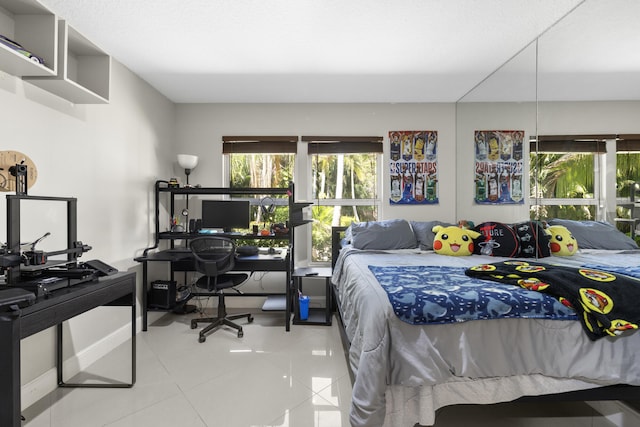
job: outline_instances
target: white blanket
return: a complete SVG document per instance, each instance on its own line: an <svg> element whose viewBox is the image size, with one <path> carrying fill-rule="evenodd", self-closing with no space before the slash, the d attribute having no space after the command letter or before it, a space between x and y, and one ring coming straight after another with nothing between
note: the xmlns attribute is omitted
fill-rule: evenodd
<svg viewBox="0 0 640 427"><path fill-rule="evenodd" d="M350 366L355 376L352 400L351 421L353 426L404 426L416 424L434 425L435 411L442 406L461 403L492 403L512 400L525 395L539 395L620 383L640 386L640 333L619 339L607 338L594 342L589 340L576 321L518 319L483 320L443 325L414 326L401 321L394 314L385 292L367 266L412 265L442 265L467 267L487 262L498 262L505 258L480 256L452 257L414 250L375 252L344 248L336 264L332 280L336 288L346 333L351 343L349 351ZM542 261L567 265L640 265L640 252L582 250L578 255L566 258L552 257Z"/></svg>

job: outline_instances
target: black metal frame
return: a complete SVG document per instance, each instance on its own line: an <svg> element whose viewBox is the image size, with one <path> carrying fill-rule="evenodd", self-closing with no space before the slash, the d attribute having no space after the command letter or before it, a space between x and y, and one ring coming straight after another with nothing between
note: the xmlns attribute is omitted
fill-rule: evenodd
<svg viewBox="0 0 640 427"><path fill-rule="evenodd" d="M20 364L20 340L51 327L57 326L56 351L56 367L59 387L112 388L131 388L136 382L136 286L135 273L118 273L97 280L57 290L47 298L39 298L33 305L20 309L16 308L0 314L0 389L0 425L4 427L20 427L21 395ZM62 322L97 307L106 305L121 306L131 306L131 381L127 383L116 382L112 383L92 384L65 383L63 377L63 331Z"/></svg>
<svg viewBox="0 0 640 427"><path fill-rule="evenodd" d="M294 315L293 320L293 324L298 325L310 324L311 325L320 325L331 326L334 301L333 303L333 294L331 282L331 273L332 269L328 267L309 267L294 269L292 276L293 282L292 293L290 297L293 303L292 311ZM302 292L302 280L305 278L312 278L323 279L325 286L325 304L324 308L309 308L309 316L305 321L299 318L299 293Z"/></svg>
<svg viewBox="0 0 640 427"><path fill-rule="evenodd" d="M288 296L292 281L291 275L294 265L294 228L311 221L303 219L302 209L312 203L305 202L295 203L295 190L293 182L286 188L225 188L203 187L180 187L170 186L168 181L158 180L154 186L155 213L154 223L155 233L153 245L144 249L142 256L136 257L135 261L142 263L142 281L143 285L142 302L142 331L148 331L148 262L170 262L170 280L174 280L174 273L180 271L193 271L193 259L190 252L176 253L174 244L175 240L190 240L202 235L195 233L185 232L181 233L160 231L160 193L169 194L169 214L172 218L175 213L175 195L181 195L187 197L197 195L280 195L288 197L289 219L289 233L280 235L264 236L251 234L243 235L220 234L233 239L272 240L288 240L288 250L284 256L262 254L237 258L234 270L251 272L258 271L273 271L286 272L286 287L284 293L244 293L240 295L230 294L226 296L253 296L284 297L286 301L285 314L285 325L286 331L290 331L290 322L292 302ZM161 240L169 241L169 250L158 250Z"/></svg>
<svg viewBox="0 0 640 427"><path fill-rule="evenodd" d="M26 200L37 200L44 201L65 202L67 207L67 247L65 251L58 252L67 252L67 257L68 261L75 261L78 257L78 251L75 250L74 245L77 240L77 198L68 197L34 196L26 195L6 195L7 207L7 248L10 252L20 254L21 201ZM7 283L12 284L16 283L20 278L20 265L7 270L6 275Z"/></svg>

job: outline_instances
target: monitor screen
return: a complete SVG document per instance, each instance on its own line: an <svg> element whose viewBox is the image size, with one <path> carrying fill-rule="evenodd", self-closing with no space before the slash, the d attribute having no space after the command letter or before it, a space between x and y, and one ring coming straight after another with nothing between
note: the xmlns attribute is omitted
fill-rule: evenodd
<svg viewBox="0 0 640 427"><path fill-rule="evenodd" d="M248 229L250 222L250 205L249 201L228 200L202 200L202 228L220 228L227 232L237 229Z"/></svg>

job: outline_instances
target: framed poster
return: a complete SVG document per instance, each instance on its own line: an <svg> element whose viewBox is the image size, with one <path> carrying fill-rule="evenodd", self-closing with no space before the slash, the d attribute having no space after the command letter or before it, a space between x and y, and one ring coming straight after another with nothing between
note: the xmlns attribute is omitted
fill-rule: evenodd
<svg viewBox="0 0 640 427"><path fill-rule="evenodd" d="M524 131L518 130L486 130L482 131L476 130L474 134L475 178L475 202L481 204L524 204L523 189L523 147Z"/></svg>
<svg viewBox="0 0 640 427"><path fill-rule="evenodd" d="M437 153L438 148L437 141L437 131L389 131L390 153L390 204L438 204Z"/></svg>

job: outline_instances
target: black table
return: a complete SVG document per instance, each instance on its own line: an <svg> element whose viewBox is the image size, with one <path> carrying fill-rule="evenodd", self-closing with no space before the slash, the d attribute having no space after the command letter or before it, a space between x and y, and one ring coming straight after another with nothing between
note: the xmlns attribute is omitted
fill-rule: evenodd
<svg viewBox="0 0 640 427"><path fill-rule="evenodd" d="M132 387L135 382L136 354L136 284L135 273L119 273L96 280L56 290L47 298L39 297L33 305L14 311L0 312L0 427L20 427L21 397L20 362L20 340L51 327L56 326L56 364L59 387L106 387L127 388ZM103 305L131 306L132 341L131 349L131 383L86 384L66 383L63 378L62 322L95 308Z"/></svg>
<svg viewBox="0 0 640 427"><path fill-rule="evenodd" d="M286 331L289 331L290 325L291 301L288 290L291 279L291 271L289 251L285 248L279 248L282 252L274 254L259 254L244 256L236 256L233 271L254 272L258 271L265 272L274 271L286 273L286 285L284 291L278 294L265 292L234 294L228 294L225 296L268 297L281 297L286 300L286 304L282 308L285 312L285 323ZM194 259L191 250L184 248L150 252L133 260L142 263L142 280L143 284L142 307L142 331L146 331L148 326L148 297L147 293L148 267L148 262L166 262L171 263L171 275L175 272L194 271Z"/></svg>

